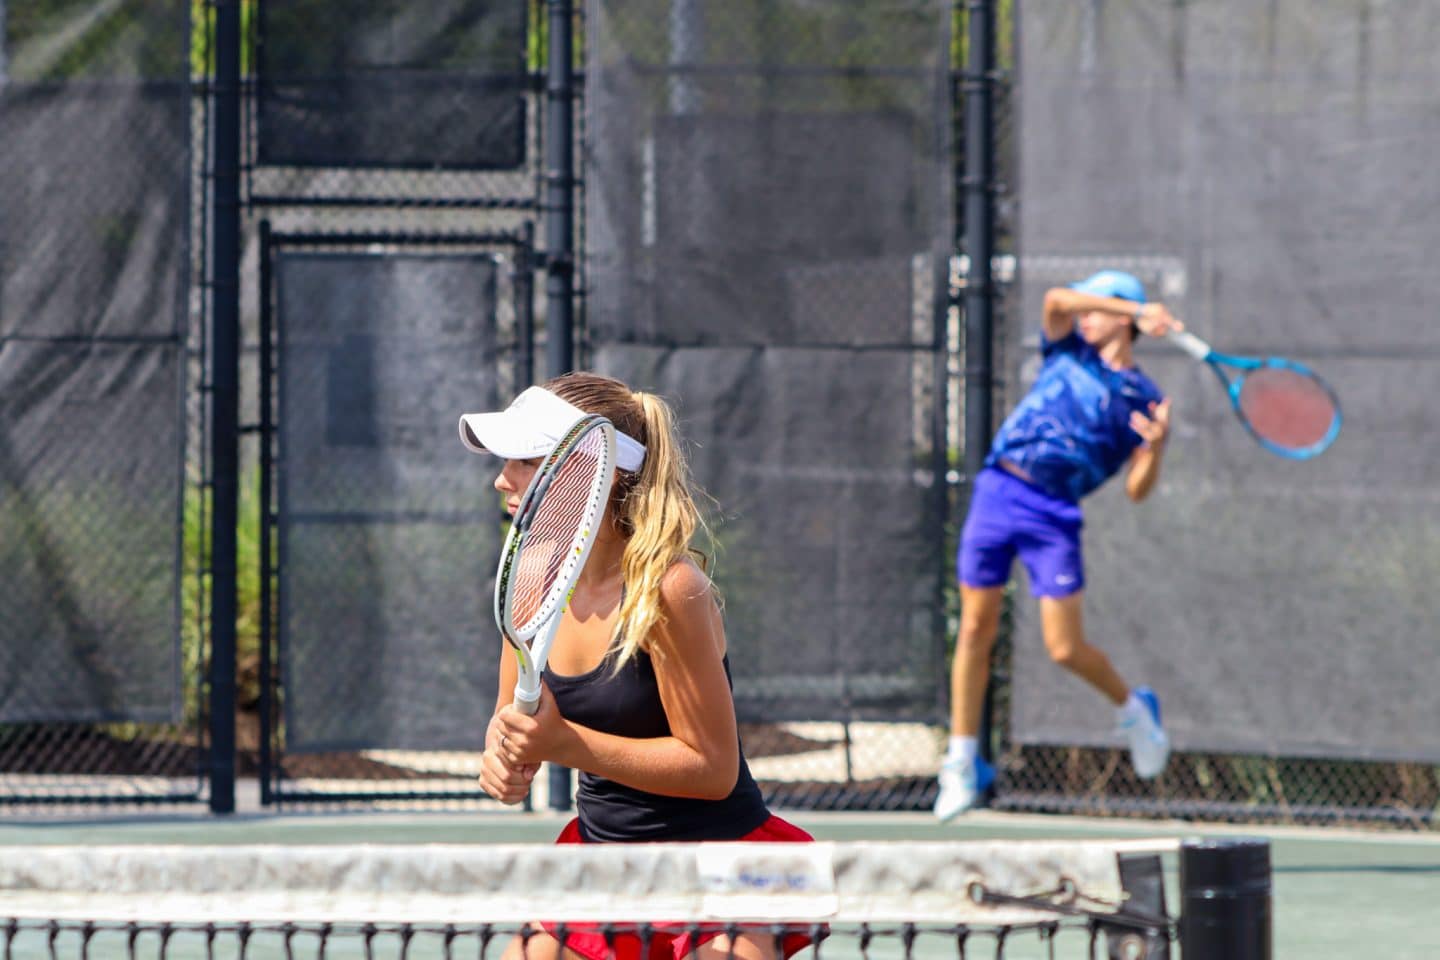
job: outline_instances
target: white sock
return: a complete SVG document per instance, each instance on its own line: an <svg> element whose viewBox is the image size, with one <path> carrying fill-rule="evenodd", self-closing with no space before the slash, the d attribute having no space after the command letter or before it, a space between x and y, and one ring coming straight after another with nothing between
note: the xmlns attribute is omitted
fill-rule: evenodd
<svg viewBox="0 0 1440 960"><path fill-rule="evenodd" d="M1116 708L1117 717L1121 720L1142 720L1149 717L1149 711L1145 704L1131 690L1124 704Z"/></svg>
<svg viewBox="0 0 1440 960"><path fill-rule="evenodd" d="M974 736L951 736L949 739L945 762L957 761L962 762L973 762L978 753L978 738Z"/></svg>

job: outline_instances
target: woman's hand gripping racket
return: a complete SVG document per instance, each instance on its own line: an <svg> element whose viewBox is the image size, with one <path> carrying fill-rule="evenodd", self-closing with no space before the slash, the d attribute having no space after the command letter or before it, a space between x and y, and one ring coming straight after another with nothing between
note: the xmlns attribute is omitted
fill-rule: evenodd
<svg viewBox="0 0 1440 960"><path fill-rule="evenodd" d="M1165 334L1170 341L1196 359L1207 363L1225 387L1235 413L1252 437L1265 449L1280 456L1298 460L1309 459L1325 451L1339 435L1342 419L1339 402L1335 392L1315 373L1301 363L1278 357L1259 358L1232 356L1216 352L1204 341L1188 332L1172 331ZM1238 374L1232 380L1227 369Z"/></svg>
<svg viewBox="0 0 1440 960"><path fill-rule="evenodd" d="M576 423L543 461L522 498L502 550L495 588L495 617L498 628L514 650L519 669L513 704L525 714L534 714L539 705L541 676L559 623L600 527L614 477L616 441L611 421L599 416L586 416Z"/></svg>

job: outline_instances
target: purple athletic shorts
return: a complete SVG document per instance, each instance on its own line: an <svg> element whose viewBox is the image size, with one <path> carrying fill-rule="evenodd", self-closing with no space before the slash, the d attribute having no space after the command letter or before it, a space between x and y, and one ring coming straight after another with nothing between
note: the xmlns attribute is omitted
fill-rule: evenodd
<svg viewBox="0 0 1440 960"><path fill-rule="evenodd" d="M1074 593L1084 586L1081 543L1082 515L1080 505L1051 495L1001 469L984 468L976 477L971 503L962 534L957 563L960 583L970 587L986 588L1006 585L1017 552L1028 572L1033 596L1060 598Z"/></svg>

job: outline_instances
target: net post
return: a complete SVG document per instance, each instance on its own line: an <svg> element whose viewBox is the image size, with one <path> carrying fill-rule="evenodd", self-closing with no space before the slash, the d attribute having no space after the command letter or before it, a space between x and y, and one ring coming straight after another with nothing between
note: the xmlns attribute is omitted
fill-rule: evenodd
<svg viewBox="0 0 1440 960"><path fill-rule="evenodd" d="M1181 846L1180 863L1181 900L1180 935L1181 953L1185 960L1272 960L1272 925L1270 845L1263 839L1189 840Z"/></svg>

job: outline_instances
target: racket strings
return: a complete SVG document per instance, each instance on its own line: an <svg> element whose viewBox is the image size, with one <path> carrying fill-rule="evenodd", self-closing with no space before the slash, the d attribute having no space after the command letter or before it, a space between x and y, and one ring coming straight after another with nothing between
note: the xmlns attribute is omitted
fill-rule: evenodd
<svg viewBox="0 0 1440 960"><path fill-rule="evenodd" d="M1267 367L1251 373L1243 382L1239 399L1240 412L1256 435L1273 444L1293 450L1301 450L1320 444L1330 433L1338 415L1338 409L1332 396L1321 383L1300 371L1277 367Z"/></svg>
<svg viewBox="0 0 1440 960"><path fill-rule="evenodd" d="M513 621L519 629L525 629L540 615L566 563L576 552L574 544L578 532L587 519L602 462L601 448L604 441L599 431L593 431L563 462L534 512L516 558L513 591Z"/></svg>

